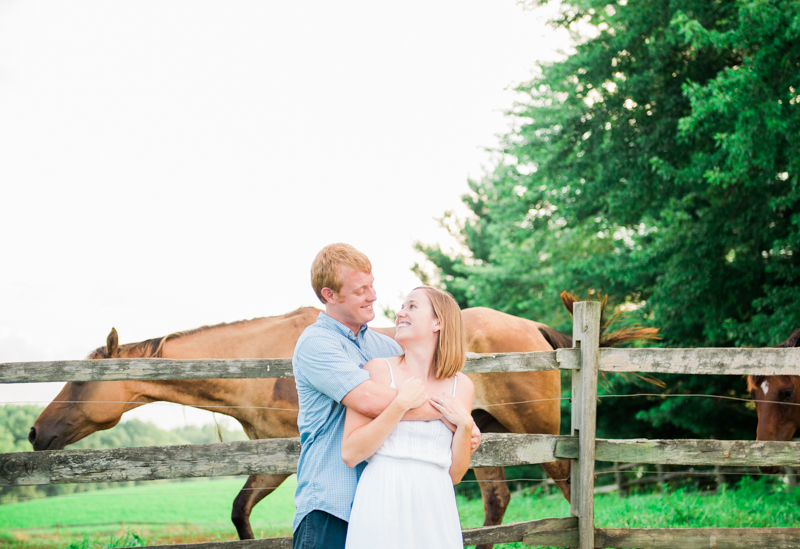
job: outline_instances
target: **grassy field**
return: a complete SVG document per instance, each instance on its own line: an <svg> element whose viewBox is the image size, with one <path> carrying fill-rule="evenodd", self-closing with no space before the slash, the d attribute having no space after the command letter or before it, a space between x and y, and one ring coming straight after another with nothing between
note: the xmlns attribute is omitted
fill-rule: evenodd
<svg viewBox="0 0 800 549"><path fill-rule="evenodd" d="M146 544L236 539L230 521L231 503L244 480L224 478L177 483L162 483L93 492L85 495L34 500L0 506L0 544L16 547L66 547L72 543L72 549L87 549L106 546L129 546L140 542L126 532L135 532ZM684 490L619 498L615 493L596 497L596 522L598 527L644 528L669 527L767 527L798 526L800 522L800 489L791 491L770 477L756 481L748 480L715 495ZM255 508L252 518L254 529L259 537L290 535L295 482L293 477ZM568 516L569 506L563 498L520 492L513 497L504 522L508 523L547 517ZM458 498L463 527L480 526L484 519L481 501ZM104 535L100 526L71 526L113 522ZM170 525L137 525L136 522L162 522ZM521 547L521 544L508 544L500 547ZM114 543L107 543L112 535Z"/></svg>
<svg viewBox="0 0 800 549"><path fill-rule="evenodd" d="M245 478L219 478L215 479L200 479L188 482L163 482L124 488L101 490L75 495L32 500L0 506L0 524L7 529L51 526L57 523L63 525L105 522L177 522L230 524L231 505L234 498L244 484ZM293 475L255 509L251 518L254 523L290 526L294 513L293 498L296 482Z"/></svg>
<svg viewBox="0 0 800 549"><path fill-rule="evenodd" d="M243 485L245 478L218 478L179 482L155 482L144 485L96 491L74 495L32 500L0 506L0 542L19 546L64 547L74 538L83 536L94 537L99 532L112 532L116 535L132 530L139 533L151 543L156 540L168 542L186 542L213 539L237 539L230 518L232 501ZM278 489L255 508L251 517L254 530L259 537L290 536L294 510L293 497L296 484L295 477L290 477ZM104 526L97 523L111 523Z"/></svg>

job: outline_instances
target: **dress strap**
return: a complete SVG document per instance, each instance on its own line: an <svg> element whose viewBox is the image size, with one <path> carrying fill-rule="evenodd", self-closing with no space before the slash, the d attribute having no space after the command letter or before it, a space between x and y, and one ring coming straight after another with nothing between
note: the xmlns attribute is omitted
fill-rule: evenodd
<svg viewBox="0 0 800 549"><path fill-rule="evenodd" d="M454 377L453 390L452 395L454 396L456 395L456 391L458 375L456 372L456 374Z"/></svg>
<svg viewBox="0 0 800 549"><path fill-rule="evenodd" d="M393 375L393 371L392 366L388 358L384 358L384 359L389 367L390 374L391 378L391 381L390 388L396 388L395 381Z"/></svg>

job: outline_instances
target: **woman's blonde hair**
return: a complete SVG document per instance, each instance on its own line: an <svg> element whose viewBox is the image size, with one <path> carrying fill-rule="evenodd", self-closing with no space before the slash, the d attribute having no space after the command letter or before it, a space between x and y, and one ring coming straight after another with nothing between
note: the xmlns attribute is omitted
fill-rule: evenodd
<svg viewBox="0 0 800 549"><path fill-rule="evenodd" d="M466 334L459 306L451 294L445 291L428 286L420 286L413 290L424 290L431 303L435 317L439 320L440 326L439 337L433 359L433 366L436 379L441 379L453 377L462 369L465 363L467 346L466 339Z"/></svg>
<svg viewBox="0 0 800 549"><path fill-rule="evenodd" d="M311 272L312 286L317 296L323 304L327 303L321 292L323 288L327 287L337 294L341 291L343 283L339 275L339 268L348 268L357 272L371 273L371 264L367 256L350 245L342 243L336 243L324 247L317 255L312 263Z"/></svg>

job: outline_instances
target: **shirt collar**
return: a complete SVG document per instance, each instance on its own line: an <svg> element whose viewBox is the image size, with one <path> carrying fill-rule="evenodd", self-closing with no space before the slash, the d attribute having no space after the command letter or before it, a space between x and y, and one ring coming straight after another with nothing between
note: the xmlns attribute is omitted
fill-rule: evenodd
<svg viewBox="0 0 800 549"><path fill-rule="evenodd" d="M321 312L318 318L318 320L322 325L330 328L348 338L354 340L360 337L362 337L368 328L367 324L363 324L359 329L358 334L354 334L351 329L339 321L328 315L324 312Z"/></svg>

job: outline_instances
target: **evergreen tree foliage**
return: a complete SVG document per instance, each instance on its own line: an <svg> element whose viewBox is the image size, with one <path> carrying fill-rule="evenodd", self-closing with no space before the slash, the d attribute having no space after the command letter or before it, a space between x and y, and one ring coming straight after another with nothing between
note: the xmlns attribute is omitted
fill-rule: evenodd
<svg viewBox="0 0 800 549"><path fill-rule="evenodd" d="M432 281L454 293L462 306L485 306L545 322L570 334L569 319L557 298L560 291L609 293L611 306L628 308L636 322L661 328L664 347L763 346L780 344L800 325L800 150L800 3L774 0L641 0L565 0L559 26L592 28L592 36L580 38L574 52L562 61L543 67L539 76L518 88L523 98L509 114L517 121L516 129L504 138L503 161L479 181L471 181L463 200L471 213L466 219L444 218L464 247L460 253L448 255L436 246L417 245L435 269ZM656 431L661 434L753 438L755 415L739 405L704 399L615 400L621 418L637 416L635 437ZM733 377L669 376L666 392L744 396L744 382ZM635 392L643 390L617 379L615 392ZM619 432L619 422L607 421L599 428ZM601 404L609 417L614 416L609 399ZM427 265L416 265L416 271L424 275Z"/></svg>

